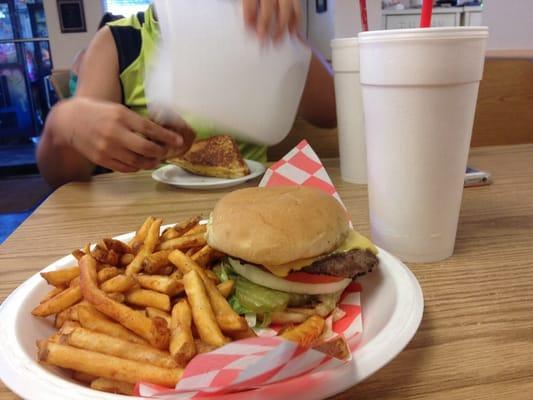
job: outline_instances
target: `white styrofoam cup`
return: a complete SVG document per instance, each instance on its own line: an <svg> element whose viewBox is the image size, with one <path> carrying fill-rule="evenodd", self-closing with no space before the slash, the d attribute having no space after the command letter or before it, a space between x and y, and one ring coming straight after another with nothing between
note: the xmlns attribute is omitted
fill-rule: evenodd
<svg viewBox="0 0 533 400"><path fill-rule="evenodd" d="M453 254L460 210L464 181L479 84L483 72L485 49L488 32L487 27L453 27L364 32L359 34L361 81L364 106L367 152L369 207L372 239L378 245L388 250L405 261L418 262L431 262L445 259Z"/></svg>
<svg viewBox="0 0 533 400"><path fill-rule="evenodd" d="M343 180L351 183L366 184L367 180L366 163L366 152L363 111L359 69L359 47L357 38L338 38L331 41L332 51L332 62L334 77L338 130L340 165L341 176Z"/></svg>

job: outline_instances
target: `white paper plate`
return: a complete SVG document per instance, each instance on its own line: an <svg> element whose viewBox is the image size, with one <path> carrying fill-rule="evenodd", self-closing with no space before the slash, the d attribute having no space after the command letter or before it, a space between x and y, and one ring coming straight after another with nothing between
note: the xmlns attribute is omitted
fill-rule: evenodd
<svg viewBox="0 0 533 400"><path fill-rule="evenodd" d="M200 176L192 174L175 165L167 165L156 170L152 174L152 178L160 182L183 188L191 189L208 190L220 188L226 188L238 185L263 174L266 169L264 165L255 161L246 159L246 161L251 173L243 177L232 179L208 177Z"/></svg>
<svg viewBox="0 0 533 400"><path fill-rule="evenodd" d="M254 392L253 399L266 400L285 399L290 397L311 399L321 399L343 391L360 382L381 368L402 351L418 329L423 313L423 295L417 280L405 265L384 250L380 249L380 266L373 272L359 279L363 286L362 301L364 331L351 362L347 366L329 371L316 373L266 387ZM48 337L55 331L52 321L34 317L30 313L50 288L39 274L35 274L16 289L0 306L0 379L13 391L25 399L54 400L58 398L101 399L133 398L95 391L78 384L57 368L39 364L36 360L36 341ZM69 255L46 267L43 271L56 270L73 264L76 260ZM226 399L250 399L251 393L246 392L220 397ZM133 237L132 232L117 238L126 241Z"/></svg>

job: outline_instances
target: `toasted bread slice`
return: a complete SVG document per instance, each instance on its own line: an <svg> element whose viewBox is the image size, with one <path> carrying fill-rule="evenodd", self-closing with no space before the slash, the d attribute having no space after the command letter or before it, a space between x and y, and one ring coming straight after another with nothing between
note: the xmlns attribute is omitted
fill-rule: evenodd
<svg viewBox="0 0 533 400"><path fill-rule="evenodd" d="M175 157L167 160L168 163L174 164L191 173L197 175L224 178L236 178L248 175L250 171L241 154L236 142L232 137L226 135L222 135L196 141L187 153L180 157Z"/></svg>

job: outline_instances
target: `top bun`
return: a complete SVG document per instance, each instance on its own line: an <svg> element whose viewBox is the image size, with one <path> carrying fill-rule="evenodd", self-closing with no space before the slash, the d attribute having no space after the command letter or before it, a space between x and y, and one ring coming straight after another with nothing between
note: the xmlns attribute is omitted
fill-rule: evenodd
<svg viewBox="0 0 533 400"><path fill-rule="evenodd" d="M333 251L346 239L349 229L347 213L335 198L315 188L293 186L289 187L249 188L235 191L223 197L216 205L213 211L207 233L207 241L210 246L229 255L255 264L276 266L301 259L319 256Z"/></svg>

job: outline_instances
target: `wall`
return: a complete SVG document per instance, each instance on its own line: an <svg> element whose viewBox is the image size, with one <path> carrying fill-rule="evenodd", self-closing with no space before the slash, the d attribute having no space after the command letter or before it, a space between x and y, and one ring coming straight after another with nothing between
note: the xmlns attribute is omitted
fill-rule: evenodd
<svg viewBox="0 0 533 400"><path fill-rule="evenodd" d="M492 50L501 49L533 49L533 1L529 0L484 0L483 20L483 24L488 26L490 34L488 42L488 49Z"/></svg>
<svg viewBox="0 0 533 400"><path fill-rule="evenodd" d="M44 0L44 5L54 66L55 69L69 69L76 54L82 49L87 47L94 35L103 14L101 0L84 0L85 17L87 28L87 32L79 33L61 33L58 12L56 4L56 0Z"/></svg>

